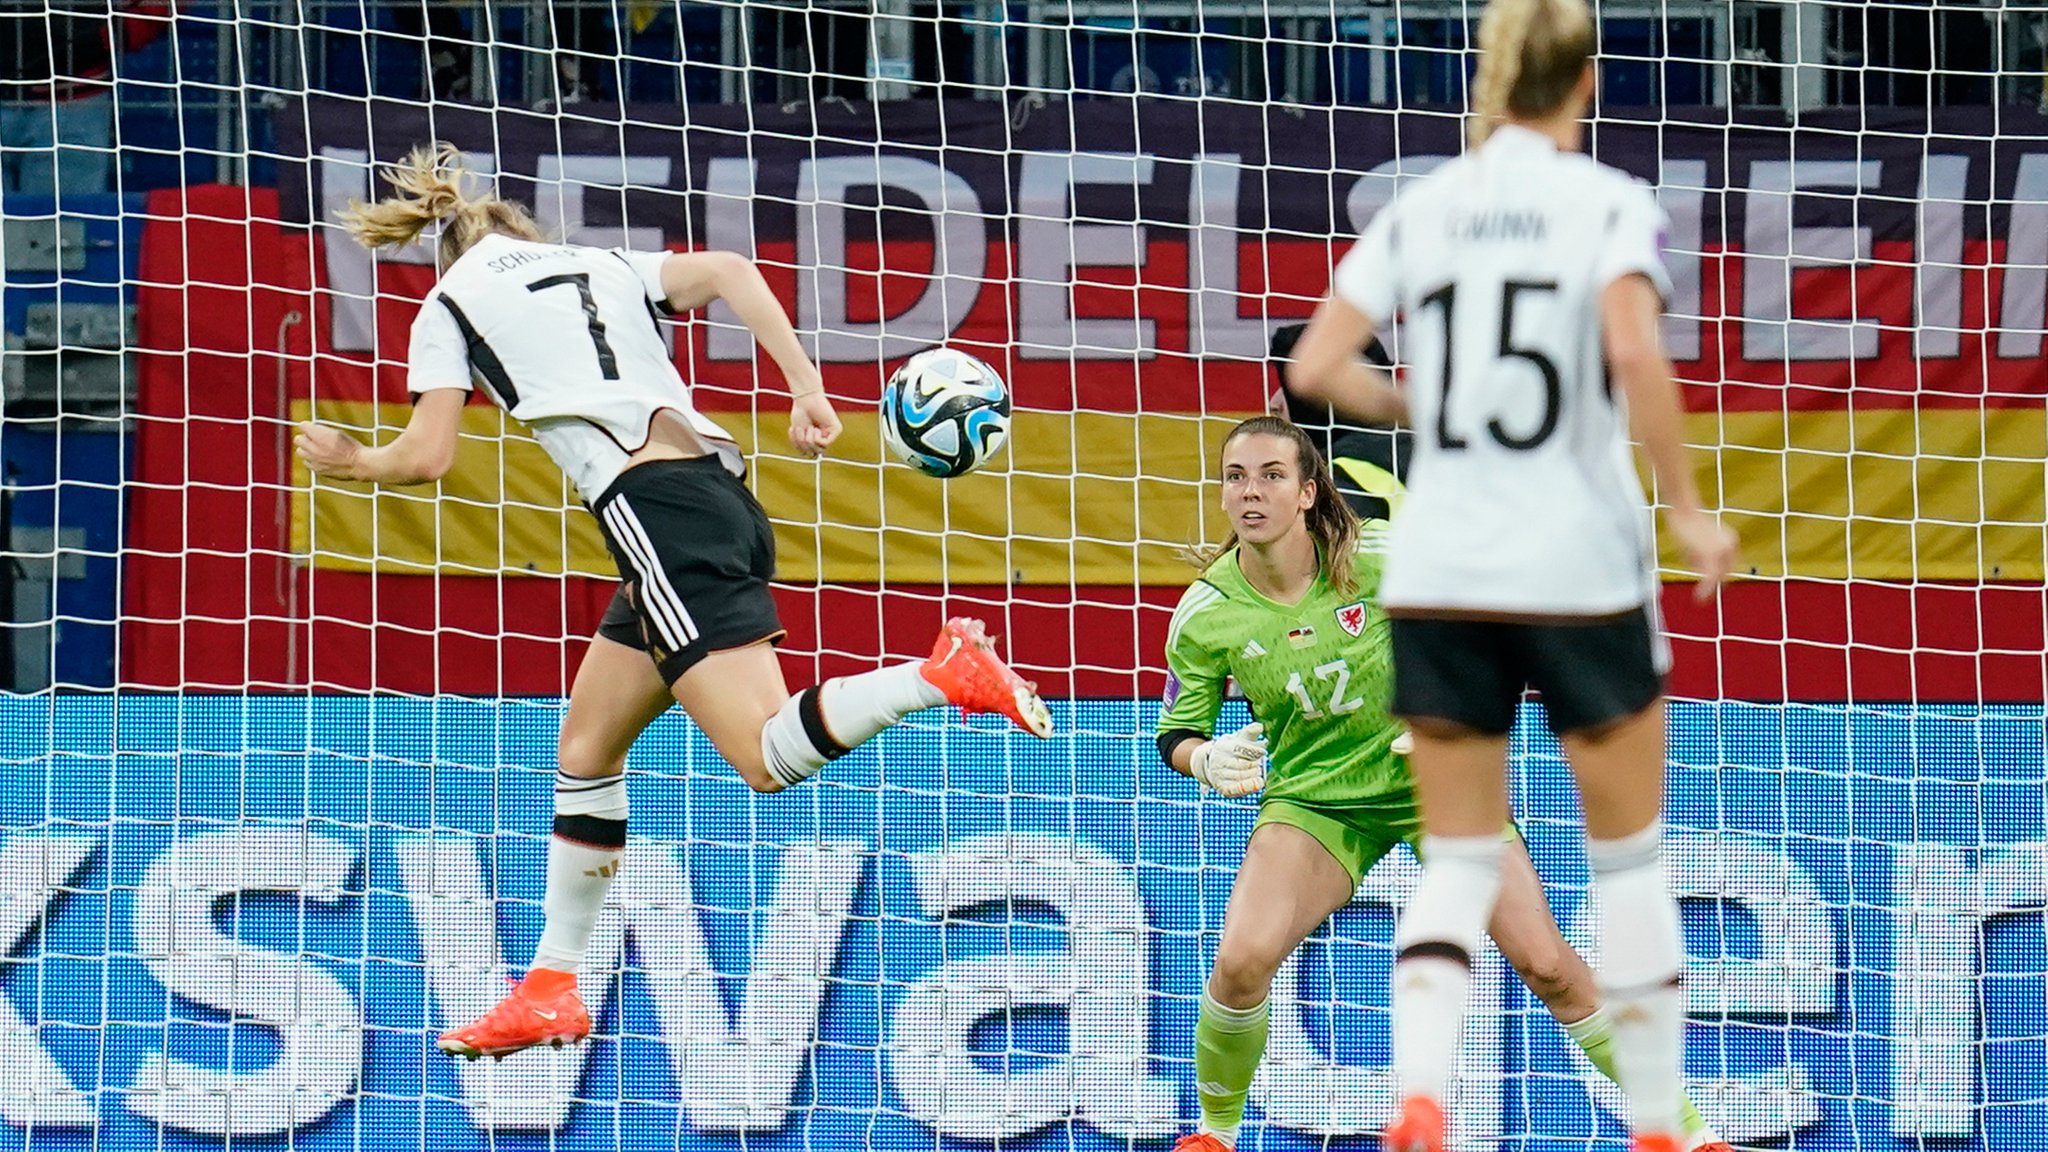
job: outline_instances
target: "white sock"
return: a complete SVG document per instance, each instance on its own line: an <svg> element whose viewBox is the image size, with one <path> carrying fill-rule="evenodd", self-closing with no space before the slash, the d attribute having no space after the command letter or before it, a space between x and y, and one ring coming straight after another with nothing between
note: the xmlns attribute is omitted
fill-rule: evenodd
<svg viewBox="0 0 2048 1152"><path fill-rule="evenodd" d="M1600 902L1601 963L1600 982L1613 1025L1615 1062L1620 1084L1630 1104L1633 1133L1683 1135L1682 1086L1686 999L1682 984L1684 958L1681 914L1667 882L1662 857L1662 826L1660 821L1635 834L1616 840L1588 840L1587 852Z"/></svg>
<svg viewBox="0 0 2048 1152"><path fill-rule="evenodd" d="M1485 929L1500 888L1505 842L1499 834L1477 837L1426 837L1423 846L1425 865L1421 884L1399 919L1395 941L1397 952L1391 1000L1393 1061L1402 1097L1418 1095L1444 1101L1458 1050L1470 980L1470 965L1483 944Z"/></svg>
<svg viewBox="0 0 2048 1152"><path fill-rule="evenodd" d="M947 703L943 692L923 677L921 662L913 662L859 674L827 680L819 686L820 705L827 728L839 742L849 748L863 743L910 713Z"/></svg>
<svg viewBox="0 0 2048 1152"><path fill-rule="evenodd" d="M576 973L581 964L606 895L617 873L626 838L628 808L624 773L592 780L557 774L553 834L549 846L546 887L543 904L545 925L531 966Z"/></svg>
<svg viewBox="0 0 2048 1152"><path fill-rule="evenodd" d="M943 693L923 677L920 663L909 663L855 675L835 678L794 695L762 729L764 762L785 786L794 786L816 774L826 763L863 743L912 712L946 703Z"/></svg>

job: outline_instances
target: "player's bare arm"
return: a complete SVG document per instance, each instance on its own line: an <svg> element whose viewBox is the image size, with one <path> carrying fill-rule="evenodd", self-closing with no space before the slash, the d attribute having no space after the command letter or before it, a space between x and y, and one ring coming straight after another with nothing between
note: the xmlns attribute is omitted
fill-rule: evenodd
<svg viewBox="0 0 2048 1152"><path fill-rule="evenodd" d="M406 427L389 444L369 446L342 429L309 421L298 424L294 447L311 472L333 479L363 481L392 485L415 485L435 482L445 476L454 463L461 415L468 393L454 389L438 389L421 394Z"/></svg>
<svg viewBox="0 0 2048 1152"><path fill-rule="evenodd" d="M1370 424L1394 424L1406 421L1406 402L1388 373L1364 360L1357 351L1369 344L1375 334L1372 320L1356 307L1333 295L1319 306L1294 349L1289 381L1304 399L1327 404L1344 418Z"/></svg>
<svg viewBox="0 0 2048 1152"><path fill-rule="evenodd" d="M794 448L808 456L821 456L838 437L842 426L823 388L820 372L804 351L785 310L753 262L733 252L711 251L671 254L662 265L662 287L670 307L678 312L694 311L716 300L724 300L780 369L792 397L790 439Z"/></svg>
<svg viewBox="0 0 2048 1152"><path fill-rule="evenodd" d="M1649 278L1639 274L1621 277L1607 286L1602 297L1604 349L1612 377L1627 401L1631 434L1651 467L1667 523L1700 578L1695 594L1700 600L1711 598L1736 561L1736 535L1703 509L1683 440L1681 400L1658 329L1663 307Z"/></svg>

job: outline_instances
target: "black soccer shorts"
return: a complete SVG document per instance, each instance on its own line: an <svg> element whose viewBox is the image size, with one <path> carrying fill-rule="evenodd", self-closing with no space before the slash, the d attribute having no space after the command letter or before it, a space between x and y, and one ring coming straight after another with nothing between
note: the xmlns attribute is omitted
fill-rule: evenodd
<svg viewBox="0 0 2048 1152"><path fill-rule="evenodd" d="M1525 687L1539 691L1552 733L1562 734L1597 729L1640 712L1662 695L1669 664L1668 648L1644 608L1621 614L1578 621L1525 621L1403 615L1391 619L1394 669L1393 713L1403 718L1438 718L1487 735L1505 735L1511 728Z"/></svg>
<svg viewBox="0 0 2048 1152"><path fill-rule="evenodd" d="M653 461L626 469L593 507L623 582L598 627L599 636L647 652L669 685L708 655L761 642L779 642L785 634L769 587L774 571L774 535L763 508L742 481L727 471L718 455L681 460Z"/></svg>

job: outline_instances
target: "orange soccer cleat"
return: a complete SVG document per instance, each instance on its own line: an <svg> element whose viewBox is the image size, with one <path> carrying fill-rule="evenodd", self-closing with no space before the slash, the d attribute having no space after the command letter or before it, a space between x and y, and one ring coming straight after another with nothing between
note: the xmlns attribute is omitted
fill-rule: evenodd
<svg viewBox="0 0 2048 1152"><path fill-rule="evenodd" d="M1231 1146L1226 1144L1215 1136L1209 1133L1195 1132L1180 1137L1174 1145L1173 1152L1232 1152Z"/></svg>
<svg viewBox="0 0 2048 1152"><path fill-rule="evenodd" d="M949 618L935 644L932 656L921 666L924 678L944 693L948 701L966 711L999 713L1010 718L1017 726L1041 738L1050 738L1054 731L1048 709L1032 687L1005 664L996 653L981 621L967 618Z"/></svg>
<svg viewBox="0 0 2048 1152"><path fill-rule="evenodd" d="M1444 1114L1439 1104L1425 1095L1409 1096L1402 1104L1400 1115L1384 1132L1381 1141L1382 1152L1444 1152L1446 1127Z"/></svg>
<svg viewBox="0 0 2048 1152"><path fill-rule="evenodd" d="M1679 1138L1664 1134L1639 1134L1634 1137L1631 1143L1631 1152L1684 1152L1684 1144Z"/></svg>
<svg viewBox="0 0 2048 1152"><path fill-rule="evenodd" d="M442 1051L473 1060L484 1055L501 1060L506 1055L536 1046L580 1043L592 1030L588 1014L576 993L574 974L546 969L534 969L492 1010L470 1024L442 1034L436 1044Z"/></svg>
<svg viewBox="0 0 2048 1152"><path fill-rule="evenodd" d="M1691 1147L1690 1152L1737 1152L1729 1142L1717 1138Z"/></svg>

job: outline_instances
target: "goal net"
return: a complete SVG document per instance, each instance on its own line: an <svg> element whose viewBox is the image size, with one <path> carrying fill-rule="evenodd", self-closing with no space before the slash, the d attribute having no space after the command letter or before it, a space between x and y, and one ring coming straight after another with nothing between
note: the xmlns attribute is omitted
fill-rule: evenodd
<svg viewBox="0 0 2048 1152"><path fill-rule="evenodd" d="M1254 807L1207 797L1159 764L1153 742L1168 615L1192 574L1176 552L1224 531L1210 475L1223 430L1268 404L1275 330L1308 316L1350 238L1402 185L1459 152L1474 5L1125 6L1075 2L961 6L541 5L188 4L148 37L115 20L113 68L0 107L5 328L6 695L0 697L0 933L0 1130L18 1146L200 1149L248 1139L301 1149L1155 1148L1192 1125L1195 1009ZM1670 220L1668 325L1703 490L1742 533L1747 576L1704 605L1668 557L1663 610L1673 637L1671 858L1688 916L1692 1099L1737 1143L1828 1150L2027 1147L2048 1118L2043 763L2048 141L2037 111L2043 13L1975 5L1679 4L1605 5L1594 155L1653 184ZM487 1010L535 946L561 701L614 584L595 523L525 429L472 404L454 471L435 489L313 482L290 456L293 423L314 418L387 439L406 422L406 326L435 275L426 250L366 254L332 224L338 208L381 192L374 166L441 139L569 243L739 251L757 260L820 362L847 433L822 463L788 448L785 395L743 328L721 307L667 330L700 406L741 441L777 534L784 663L793 684L923 654L945 615L980 615L1053 704L1060 735L1040 744L987 719L925 712L786 795L754 797L680 713L662 718L631 755L632 841L586 975L593 1043L468 1066L432 1052L434 1034ZM1417 869L1400 853L1282 971L1243 1148L1365 1147L1391 1111L1385 1012L1392 918ZM1455 1111L1458 1148L1621 1148L1618 1099L1500 959L1482 961ZM973 350L1005 374L1018 408L1006 451L974 476L940 483L887 460L873 406L894 363L938 342ZM1515 810L1569 937L1589 947L1591 918L1575 808L1555 742L1526 722L1513 744Z"/></svg>

